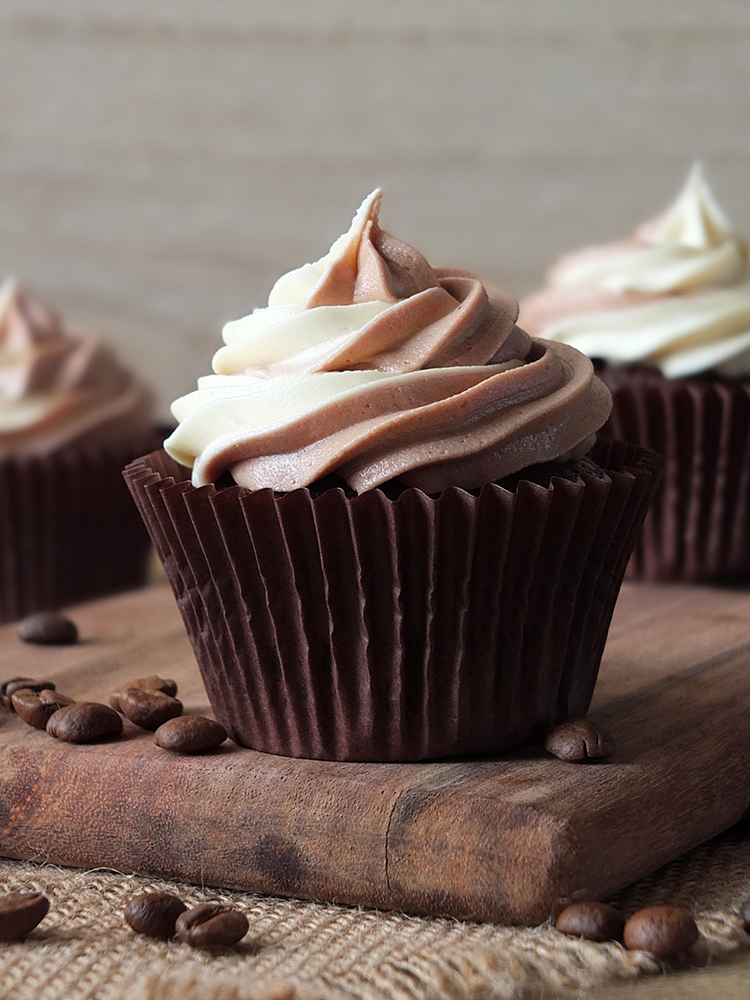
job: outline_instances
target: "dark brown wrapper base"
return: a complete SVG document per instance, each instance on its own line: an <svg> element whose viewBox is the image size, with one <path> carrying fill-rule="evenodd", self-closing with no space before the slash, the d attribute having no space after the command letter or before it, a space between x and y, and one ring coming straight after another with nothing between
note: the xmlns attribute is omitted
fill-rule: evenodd
<svg viewBox="0 0 750 1000"><path fill-rule="evenodd" d="M132 463L124 472L174 590L216 716L237 743L274 754L337 760L403 761L495 752L539 740L552 723L587 712L622 575L658 480L659 458L642 449L605 441L591 455L607 472L573 482L555 477L546 488L524 480L513 493L492 483L473 493L450 487L434 498L411 488L392 501L378 488L348 499L341 489L330 489L313 500L305 488L278 497L270 490L248 491L235 486L194 488L186 478L190 473L160 451Z"/></svg>
<svg viewBox="0 0 750 1000"><path fill-rule="evenodd" d="M122 482L121 468L148 447L157 447L163 437L155 431L142 432L113 446L63 449L51 455L37 458L8 458L0 461L0 622L14 621L36 611L56 609L144 584L150 543L131 497Z"/></svg>
<svg viewBox="0 0 750 1000"><path fill-rule="evenodd" d="M665 467L661 484L626 574L629 578L665 582L693 582L750 581L750 381L727 381L709 376L668 381L657 370L642 367L610 368L599 373L613 394L613 411L604 433L652 449L665 457Z"/></svg>

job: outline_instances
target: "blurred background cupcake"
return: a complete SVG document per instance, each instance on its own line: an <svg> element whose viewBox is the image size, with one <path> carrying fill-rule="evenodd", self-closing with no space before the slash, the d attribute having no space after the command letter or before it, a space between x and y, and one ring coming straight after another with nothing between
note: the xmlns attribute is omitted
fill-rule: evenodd
<svg viewBox="0 0 750 1000"><path fill-rule="evenodd" d="M750 578L750 275L747 245L737 237L707 185L700 165L695 164L677 200L663 214L639 227L631 239L585 249L563 256L548 273L545 287L522 301L519 323L534 336L573 345L597 361L601 376L613 394L613 411L606 431L616 437L651 447L666 457L665 477L657 500L649 514L629 572L649 580L715 581Z"/></svg>
<svg viewBox="0 0 750 1000"><path fill-rule="evenodd" d="M152 427L150 395L101 340L73 327L9 279L0 288L0 621L14 620L35 611L53 609L143 584L146 573L149 541L120 474L124 464L160 439Z"/></svg>

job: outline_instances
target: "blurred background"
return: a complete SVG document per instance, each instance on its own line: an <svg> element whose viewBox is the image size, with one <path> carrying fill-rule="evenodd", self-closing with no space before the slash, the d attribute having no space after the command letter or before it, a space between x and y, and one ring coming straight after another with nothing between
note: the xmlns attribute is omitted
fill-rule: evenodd
<svg viewBox="0 0 750 1000"><path fill-rule="evenodd" d="M537 287L554 256L587 242L622 237L675 197L694 158L704 160L709 181L740 234L750 235L750 7L748 0L565 0L315 0L1 0L0 22L0 274L15 274L41 298L108 337L157 389L162 413L207 370L224 322L264 303L275 277L326 252L372 187L384 187L383 227L419 249L433 263L468 268L520 295Z"/></svg>

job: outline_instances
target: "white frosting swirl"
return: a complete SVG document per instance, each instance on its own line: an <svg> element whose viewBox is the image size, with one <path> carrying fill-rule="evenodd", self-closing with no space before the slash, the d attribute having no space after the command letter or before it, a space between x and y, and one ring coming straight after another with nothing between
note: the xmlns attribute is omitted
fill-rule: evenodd
<svg viewBox="0 0 750 1000"><path fill-rule="evenodd" d="M357 493L397 477L430 493L451 485L472 488L539 462L585 453L609 411L609 396L585 357L562 345L532 345L529 336L515 325L516 304L505 296L489 298L480 280L464 272L432 268L416 251L379 229L379 190L362 204L349 230L321 260L284 275L272 289L268 306L224 327L225 346L213 357L214 375L199 379L198 390L172 404L179 424L164 446L175 459L193 468L192 482L197 486L215 482L227 469L241 486L289 491L308 484L335 470Z"/></svg>
<svg viewBox="0 0 750 1000"><path fill-rule="evenodd" d="M616 365L638 363L656 366L668 378L686 377L710 370L726 376L750 376L750 269L747 246L737 238L705 182L700 165L695 164L677 201L661 216L641 226L631 240L585 250L565 256L550 270L546 287L521 303L521 322L533 335L570 344L588 355Z"/></svg>

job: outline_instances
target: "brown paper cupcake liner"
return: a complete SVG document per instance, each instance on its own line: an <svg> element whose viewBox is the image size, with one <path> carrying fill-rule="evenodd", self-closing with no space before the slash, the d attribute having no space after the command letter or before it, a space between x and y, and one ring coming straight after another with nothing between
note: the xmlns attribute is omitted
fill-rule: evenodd
<svg viewBox="0 0 750 1000"><path fill-rule="evenodd" d="M664 456L665 466L662 482L627 571L628 577L654 581L708 582L750 579L750 382L730 382L711 377L668 381L657 370L637 368L607 369L600 373L613 394L613 411L606 430L614 437L650 448Z"/></svg>
<svg viewBox="0 0 750 1000"><path fill-rule="evenodd" d="M435 498L410 488L393 500L378 488L352 498L333 488L313 497L307 488L276 496L272 491L190 486L185 470L160 451L132 463L124 473L171 582L215 713L237 743L276 754L338 760L416 760L497 751L535 741L558 720L586 714L613 608L626 565L658 479L658 458L642 449L606 441L591 454L607 472L573 480L553 478L547 488L525 480L512 492L493 483L471 492L449 487Z"/></svg>
<svg viewBox="0 0 750 1000"><path fill-rule="evenodd" d="M122 466L163 439L155 431L141 433L115 446L91 448L68 448L46 457L14 457L0 460L0 622L12 621L36 611L54 609L144 584L150 543L121 475Z"/></svg>

